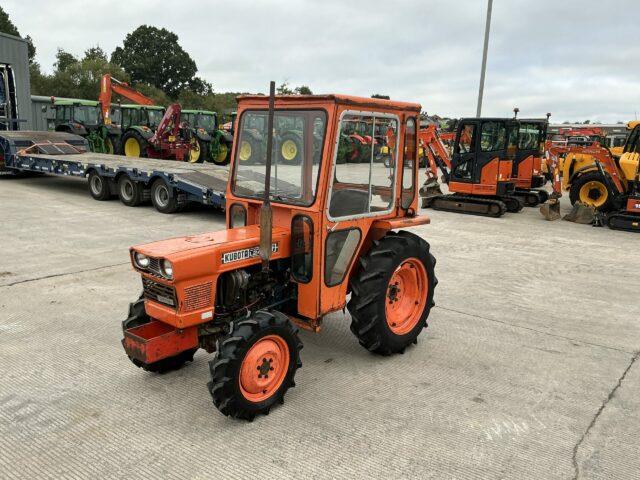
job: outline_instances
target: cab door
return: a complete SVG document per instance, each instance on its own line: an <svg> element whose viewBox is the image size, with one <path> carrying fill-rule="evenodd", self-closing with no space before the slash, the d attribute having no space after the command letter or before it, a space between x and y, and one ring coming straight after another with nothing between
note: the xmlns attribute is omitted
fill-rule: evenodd
<svg viewBox="0 0 640 480"><path fill-rule="evenodd" d="M473 175L473 180L474 184L478 184L482 187L494 187L498 184L501 163L507 156L506 148L507 142L507 128L506 121L499 119L485 119L480 122L478 137L476 143L476 160Z"/></svg>
<svg viewBox="0 0 640 480"><path fill-rule="evenodd" d="M475 170L477 150L477 142L479 122L477 119L462 119L458 125L452 158L451 159L451 181L456 182L471 183L475 183Z"/></svg>

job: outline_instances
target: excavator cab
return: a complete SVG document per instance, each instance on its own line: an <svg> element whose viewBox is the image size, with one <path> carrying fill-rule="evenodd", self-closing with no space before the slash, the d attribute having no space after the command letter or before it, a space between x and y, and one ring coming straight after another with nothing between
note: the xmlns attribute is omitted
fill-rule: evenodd
<svg viewBox="0 0 640 480"><path fill-rule="evenodd" d="M319 332L324 315L347 308L351 315L351 330L361 345L371 352L383 355L400 353L415 342L427 323L436 284L435 260L426 241L404 229L429 223L429 217L418 215L417 128L421 105L387 100L334 95L276 97L273 81L270 96L241 96L238 100L238 112L227 192L227 230L138 245L131 249L131 261L142 280L143 295L130 306L128 318L123 322L123 347L134 364L148 371L159 372L182 367L199 348L215 355L208 365L211 376L208 388L215 406L225 415L250 420L281 402L301 364L298 328ZM372 138L377 128L396 132L396 140L389 145L389 163L378 161L370 143L359 163L339 163L341 143L355 123L362 124ZM291 134L299 138L299 161L289 161L278 154ZM255 162L242 158L250 140Z"/></svg>
<svg viewBox="0 0 640 480"><path fill-rule="evenodd" d="M511 173L513 160L507 156L515 151L514 136L512 132L517 132L517 122L508 119L486 118L461 119L458 125L451 163L451 177L448 190L463 193L498 196L513 194L515 185L511 178Z"/></svg>

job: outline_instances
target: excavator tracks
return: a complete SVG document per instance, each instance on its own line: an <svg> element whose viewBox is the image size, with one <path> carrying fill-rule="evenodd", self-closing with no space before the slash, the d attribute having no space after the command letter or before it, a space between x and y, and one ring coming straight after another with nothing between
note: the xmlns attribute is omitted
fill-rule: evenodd
<svg viewBox="0 0 640 480"><path fill-rule="evenodd" d="M612 229L617 230L633 231L640 232L640 216L636 215L629 214L623 213L610 213L605 217L607 226Z"/></svg>
<svg viewBox="0 0 640 480"><path fill-rule="evenodd" d="M439 195L429 198L423 198L423 207L428 208L432 208L435 210L448 211L474 215L487 216L497 218L502 216L508 211L507 206L501 199L485 198L455 194L448 194L446 195Z"/></svg>
<svg viewBox="0 0 640 480"><path fill-rule="evenodd" d="M546 202L549 198L549 194L546 190L540 189L517 189L514 194L515 196L519 198L524 202L524 206L529 207L535 207Z"/></svg>

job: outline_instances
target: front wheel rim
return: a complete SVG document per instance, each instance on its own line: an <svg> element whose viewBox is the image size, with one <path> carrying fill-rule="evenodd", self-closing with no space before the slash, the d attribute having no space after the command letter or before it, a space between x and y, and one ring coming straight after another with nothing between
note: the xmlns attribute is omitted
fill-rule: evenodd
<svg viewBox="0 0 640 480"><path fill-rule="evenodd" d="M417 258L413 257L405 260L394 271L389 281L385 298L385 310L387 325L392 332L397 335L404 335L410 332L417 324L422 316L425 307L428 294L428 276L423 262Z"/></svg>
<svg viewBox="0 0 640 480"><path fill-rule="evenodd" d="M200 147L198 142L195 142L195 143L191 145L191 148L189 152L189 163L197 163L200 157L201 151Z"/></svg>
<svg viewBox="0 0 640 480"><path fill-rule="evenodd" d="M608 192L605 186L601 182L595 181L589 181L582 186L580 190L580 201L585 204L590 205L597 208L600 207L606 203L608 196Z"/></svg>
<svg viewBox="0 0 640 480"><path fill-rule="evenodd" d="M222 143L221 143L218 148L218 152L216 157L215 160L216 163L223 163L226 159L228 152L228 148L226 144Z"/></svg>
<svg viewBox="0 0 640 480"><path fill-rule="evenodd" d="M242 395L249 401L255 403L267 400L279 390L288 372L290 360L290 351L287 342L280 335L267 335L254 343L246 354L241 364L239 376L239 385Z"/></svg>

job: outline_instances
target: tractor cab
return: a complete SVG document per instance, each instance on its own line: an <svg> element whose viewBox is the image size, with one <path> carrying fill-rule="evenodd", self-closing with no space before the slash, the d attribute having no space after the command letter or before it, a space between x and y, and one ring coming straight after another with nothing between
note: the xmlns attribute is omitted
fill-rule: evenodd
<svg viewBox="0 0 640 480"><path fill-rule="evenodd" d="M233 140L233 135L226 131L219 129L217 112L202 110L195 110L182 110L181 115L181 120L186 122L191 129L192 134L197 140L201 152L200 156L203 160L210 161L219 165L225 165L229 163L231 147Z"/></svg>
<svg viewBox="0 0 640 480"><path fill-rule="evenodd" d="M94 130L103 124L99 102L94 101L75 99L53 99L53 105L55 112L55 118L54 122L56 131L66 131L83 136L87 134L88 130Z"/></svg>
<svg viewBox="0 0 640 480"><path fill-rule="evenodd" d="M155 131L159 125L165 113L165 108L158 106L147 106L131 104L120 105L122 130L125 131L130 128L135 127L142 127L150 130Z"/></svg>
<svg viewBox="0 0 640 480"><path fill-rule="evenodd" d="M339 95L275 96L273 81L270 96L241 96L238 100L238 117L227 191L226 230L138 245L131 249L132 266L142 278L143 296L131 305L124 329L123 347L134 364L152 372L182 367L199 348L217 354L210 363L211 379L208 385L214 404L223 414L249 420L281 401L300 365L298 328L319 332L325 315L348 308L351 315L351 328L360 343L371 352L386 355L401 352L417 341L433 305L435 261L425 240L403 229L428 224L430 218L418 215L417 133L420 104ZM357 164L338 162L338 151L356 121L373 139L376 129L395 132L396 140L389 149L390 162L376 162L372 144L365 147L366 158ZM291 161L278 153L289 138L297 138L298 161ZM246 144L250 144L255 156L251 162L242 154Z"/></svg>
<svg viewBox="0 0 640 480"><path fill-rule="evenodd" d="M451 162L451 167L449 188L453 191L463 193L501 196L512 194L515 190L515 184L511 177L514 162L517 153L518 127L517 121L511 119L497 118L464 118L459 121L457 129Z"/></svg>
<svg viewBox="0 0 640 480"><path fill-rule="evenodd" d="M78 135L87 139L91 152L117 154L120 131L118 125L105 124L99 102L95 101L76 99L60 99L52 98L55 111L54 126L54 131L66 132Z"/></svg>

